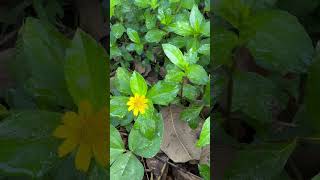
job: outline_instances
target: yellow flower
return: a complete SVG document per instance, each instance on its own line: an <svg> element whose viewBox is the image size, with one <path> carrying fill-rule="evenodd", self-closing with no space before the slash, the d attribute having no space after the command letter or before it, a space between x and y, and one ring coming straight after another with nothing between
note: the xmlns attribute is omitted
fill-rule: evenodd
<svg viewBox="0 0 320 180"><path fill-rule="evenodd" d="M63 125L58 126L55 130L53 134L56 137L65 139L63 143L59 146L58 151L59 157L63 157L73 151L77 148L77 151L75 159L75 165L78 170L87 171L93 156L98 163L105 167L109 161L107 150L108 135L107 135L109 130L107 120L107 108L98 112L94 112L89 102L85 101L80 103L79 108L79 113L77 114L74 112L66 112L63 117Z"/></svg>
<svg viewBox="0 0 320 180"><path fill-rule="evenodd" d="M128 100L127 104L129 107L128 106L128 111L133 111L133 113L136 117L140 111L141 114L144 114L146 109L148 108L147 102L148 104L148 99L146 99L144 95L141 95L135 94L134 97L130 97L129 102Z"/></svg>

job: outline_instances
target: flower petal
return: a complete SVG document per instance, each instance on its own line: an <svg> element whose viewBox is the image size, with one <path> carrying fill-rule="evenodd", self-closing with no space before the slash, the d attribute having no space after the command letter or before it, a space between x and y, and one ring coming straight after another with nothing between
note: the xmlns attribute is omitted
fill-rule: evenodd
<svg viewBox="0 0 320 180"><path fill-rule="evenodd" d="M78 124L78 115L74 112L67 112L63 115L62 120L63 118L63 123L68 126L71 127L72 127L76 124Z"/></svg>
<svg viewBox="0 0 320 180"><path fill-rule="evenodd" d="M128 111L130 111L134 109L134 106L132 104L130 107L129 105Z"/></svg>
<svg viewBox="0 0 320 180"><path fill-rule="evenodd" d="M98 142L93 145L93 153L95 158L97 162L101 164L102 166L106 166L109 161L109 159L107 149L107 141L103 139L105 139L106 138L101 138L102 140Z"/></svg>
<svg viewBox="0 0 320 180"><path fill-rule="evenodd" d="M82 143L79 147L78 152L77 152L75 161L76 167L78 170L87 171L89 167L92 155L91 148L89 144Z"/></svg>
<svg viewBox="0 0 320 180"><path fill-rule="evenodd" d="M61 125L59 126L54 130L53 135L54 137L61 138L66 138L70 135L70 131L68 127L64 125Z"/></svg>
<svg viewBox="0 0 320 180"><path fill-rule="evenodd" d="M139 111L138 107L137 109L136 107L134 110L134 116L137 116Z"/></svg>
<svg viewBox="0 0 320 180"><path fill-rule="evenodd" d="M90 117L92 115L93 111L91 104L87 101L81 101L79 105L79 110L78 110L81 117Z"/></svg>
<svg viewBox="0 0 320 180"><path fill-rule="evenodd" d="M128 101L127 104L129 106L133 105L133 102L132 101Z"/></svg>
<svg viewBox="0 0 320 180"><path fill-rule="evenodd" d="M67 138L69 139L64 140L64 142L60 145L58 149L58 153L59 157L62 157L71 152L76 148L77 144L78 143L74 140L76 139L71 138Z"/></svg>

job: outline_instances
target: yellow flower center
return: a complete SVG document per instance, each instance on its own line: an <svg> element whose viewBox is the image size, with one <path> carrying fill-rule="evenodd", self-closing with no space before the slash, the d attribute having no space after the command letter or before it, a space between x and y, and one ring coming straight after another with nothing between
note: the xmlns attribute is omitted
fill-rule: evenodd
<svg viewBox="0 0 320 180"><path fill-rule="evenodd" d="M130 97L129 102L128 100L127 104L129 107L128 106L128 111L133 111L133 113L136 117L140 111L141 114L144 114L146 109L148 108L148 104L147 106L148 100L144 95L141 95L135 94L134 97Z"/></svg>

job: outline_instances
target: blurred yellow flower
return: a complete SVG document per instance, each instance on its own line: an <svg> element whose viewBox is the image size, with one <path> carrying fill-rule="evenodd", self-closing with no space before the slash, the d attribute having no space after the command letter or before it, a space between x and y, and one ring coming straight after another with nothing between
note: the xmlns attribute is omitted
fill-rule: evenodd
<svg viewBox="0 0 320 180"><path fill-rule="evenodd" d="M77 151L75 159L75 165L78 170L87 171L89 167L92 156L99 163L103 166L107 166L109 159L107 151L107 142L108 144L107 136L109 128L107 126L107 119L108 115L107 108L98 112L94 112L92 107L90 103L86 101L80 103L78 113L77 115L75 112L66 112L63 117L63 125L59 125L55 130L53 134L56 137L65 139L63 143L59 146L58 151L59 157L63 157L73 151L77 148Z"/></svg>
<svg viewBox="0 0 320 180"><path fill-rule="evenodd" d="M129 107L128 106L128 111L132 111L133 109L133 113L136 117L140 111L141 114L144 114L146 109L148 108L148 104L147 106L148 100L144 95L141 95L135 94L134 97L130 97L129 102L128 100L127 104Z"/></svg>

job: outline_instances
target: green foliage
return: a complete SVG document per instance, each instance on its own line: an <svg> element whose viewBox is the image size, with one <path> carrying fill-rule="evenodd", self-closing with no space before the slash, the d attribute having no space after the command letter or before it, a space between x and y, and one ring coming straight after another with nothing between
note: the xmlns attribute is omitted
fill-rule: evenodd
<svg viewBox="0 0 320 180"><path fill-rule="evenodd" d="M58 146L58 140L52 137L51 134L60 121L61 115L62 114L44 111L22 111L14 113L5 119L3 121L0 125L0 142L1 146L0 155L0 170L1 174L12 175L26 175L37 178L41 177L49 171L52 166L60 160L55 152Z"/></svg>
<svg viewBox="0 0 320 180"><path fill-rule="evenodd" d="M223 174L223 179L288 179L287 172L300 171L300 169L292 170L292 166L286 169L283 167L289 165L288 160L294 156L293 152L298 144L305 143L304 138L313 138L318 142L319 134L319 113L317 109L319 102L319 53L314 47L318 40L312 32L320 32L309 27L316 27L320 24L306 19L318 18L317 9L320 4L313 1L304 2L296 1L259 0L255 1L249 0L217 0L212 3L215 29L213 31L213 41L211 45L214 50L213 59L213 105L218 109L214 112L220 120L216 122L219 129L216 133L217 141L226 141L228 145L232 146L236 145L236 157L231 164ZM303 178L309 179L311 176L302 173ZM293 179L302 179L298 175L293 175Z"/></svg>
<svg viewBox="0 0 320 180"><path fill-rule="evenodd" d="M70 46L66 51L66 61L64 66L65 74L69 92L72 96L75 103L79 105L80 101L87 100L93 103L94 107L99 110L106 105L108 95L106 91L108 88L108 83L106 78L108 74L106 61L103 61L103 59L108 59L104 48L97 44L94 39L80 30L78 30L75 35Z"/></svg>
<svg viewBox="0 0 320 180"><path fill-rule="evenodd" d="M123 174L127 174L142 179L140 172L141 163L136 161L136 157L152 158L159 152L165 130L161 113L159 113L162 109L173 104L179 105L185 109L181 114L181 119L177 118L176 121L184 121L191 127L195 129L198 125L209 114L201 115L202 109L210 107L210 85L208 71L210 59L210 17L208 12L210 5L208 1L181 0L153 0L149 1L135 0L126 0L114 4L114 13L111 17L110 51L111 57L111 90L110 115L113 120L112 125L125 127L129 136L128 141L129 150L123 150L124 147L116 146L122 150L113 152L130 153L127 157L136 167L128 166ZM145 96L148 102L145 114L140 112L136 117L129 109L127 102L134 98L136 94ZM122 159L122 155L116 155L111 162L111 176L116 178L118 168L117 159ZM137 175L132 175L133 171L137 171Z"/></svg>
<svg viewBox="0 0 320 180"><path fill-rule="evenodd" d="M199 140L197 143L197 147L200 147L210 144L210 117L206 119L203 125Z"/></svg>
<svg viewBox="0 0 320 180"><path fill-rule="evenodd" d="M258 146L252 145L254 146L249 146L245 149L238 152L237 157L238 157L230 167L226 174L226 178L231 179L246 179L254 177L260 177L265 179L272 178L280 174L287 160L294 149L296 145L296 141L286 144L263 144Z"/></svg>
<svg viewBox="0 0 320 180"><path fill-rule="evenodd" d="M104 49L91 37L79 29L75 33L74 38L70 40L53 26L43 19L27 18L19 33L16 50L16 55L12 65L12 72L15 78L17 89L9 89L7 97L9 108L0 124L0 142L1 146L0 155L0 173L12 177L17 176L21 176L25 179L105 179L109 175L108 167L103 167L92 161L89 171L85 173L76 170L74 163L75 160L73 152L65 158L58 157L58 147L62 142L53 136L53 131L61 124L63 111L76 111L76 107L80 101L86 100L98 109L105 108L109 98L107 93L108 85L107 76L108 74L106 61L108 57Z"/></svg>

